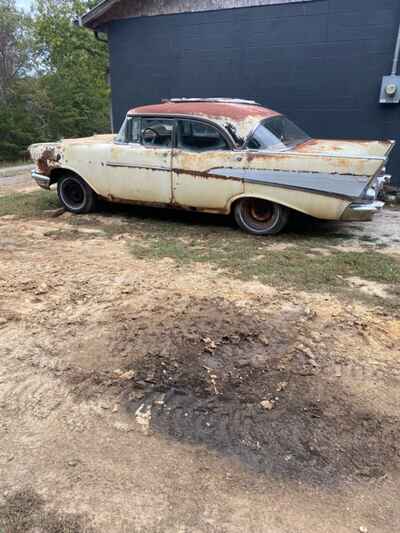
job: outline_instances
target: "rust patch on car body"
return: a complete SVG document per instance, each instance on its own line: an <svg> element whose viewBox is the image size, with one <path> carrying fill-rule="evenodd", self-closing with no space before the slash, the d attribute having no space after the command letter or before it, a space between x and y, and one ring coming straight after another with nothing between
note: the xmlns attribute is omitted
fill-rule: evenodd
<svg viewBox="0 0 400 533"><path fill-rule="evenodd" d="M388 157L394 145L394 141L387 140L379 141L353 140L319 139L311 139L297 146L293 149L293 153L314 155L316 154L321 156L328 155L339 155L345 157Z"/></svg>
<svg viewBox="0 0 400 533"><path fill-rule="evenodd" d="M61 166L61 162L63 158L63 149L61 145L62 144L41 143L32 145L29 149L32 160L36 163L37 170L41 173L48 176L52 170Z"/></svg>
<svg viewBox="0 0 400 533"><path fill-rule="evenodd" d="M224 117L229 118L234 121L241 120L251 117L257 117L259 120L263 118L269 118L280 114L268 108L256 105L213 102L166 102L160 104L138 107L129 111L129 114L157 114L161 115L165 114L203 116L208 117L212 119Z"/></svg>
<svg viewBox="0 0 400 533"><path fill-rule="evenodd" d="M179 203L173 197L171 201L167 203L155 202L151 202L129 199L116 197L110 194L108 195L99 195L99 197L109 202L129 205L164 209L164 208L171 209L209 213L220 214L227 214L228 210L225 208L214 208L210 209L197 206L191 206Z"/></svg>
<svg viewBox="0 0 400 533"><path fill-rule="evenodd" d="M204 171L198 171L191 169L178 168L174 168L172 173L179 175L187 175L203 179L209 179L213 178L214 179L226 180L239 179L233 175L231 176L226 176L213 173L213 169L208 170Z"/></svg>

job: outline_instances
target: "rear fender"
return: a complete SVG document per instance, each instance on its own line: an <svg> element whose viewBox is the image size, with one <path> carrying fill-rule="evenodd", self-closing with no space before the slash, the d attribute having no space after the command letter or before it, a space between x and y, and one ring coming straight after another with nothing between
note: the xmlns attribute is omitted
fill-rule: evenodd
<svg viewBox="0 0 400 533"><path fill-rule="evenodd" d="M251 189L242 194L235 197L231 198L227 206L227 213L231 212L235 203L239 201L243 198L256 198L279 204L293 210L316 218L328 220L338 220L351 202L342 198L309 192L294 190L287 190L254 184Z"/></svg>

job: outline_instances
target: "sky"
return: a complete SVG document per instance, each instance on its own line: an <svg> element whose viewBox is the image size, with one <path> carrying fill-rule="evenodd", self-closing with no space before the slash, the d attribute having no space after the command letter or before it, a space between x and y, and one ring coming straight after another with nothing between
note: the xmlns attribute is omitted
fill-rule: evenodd
<svg viewBox="0 0 400 533"><path fill-rule="evenodd" d="M31 0L16 0L16 3L17 7L27 9L29 9L31 4Z"/></svg>

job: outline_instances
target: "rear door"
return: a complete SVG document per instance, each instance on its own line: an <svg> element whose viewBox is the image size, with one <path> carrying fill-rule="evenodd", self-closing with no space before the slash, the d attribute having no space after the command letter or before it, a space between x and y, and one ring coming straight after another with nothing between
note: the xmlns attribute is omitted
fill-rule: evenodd
<svg viewBox="0 0 400 533"><path fill-rule="evenodd" d="M121 139L112 146L110 158L106 164L108 169L107 189L110 199L129 200L140 202L170 204L172 195L172 146L174 135L175 121L170 119L130 117L127 122L126 139Z"/></svg>
<svg viewBox="0 0 400 533"><path fill-rule="evenodd" d="M223 175L217 176L218 171L223 174L224 170L234 167L239 168L244 168L245 158L238 152L233 151L227 138L221 133L220 129L207 122L203 122L199 120L178 119L176 129L176 146L173 153L172 167L173 203L186 207L219 212L224 212L231 198L242 193L244 189L241 179L230 179Z"/></svg>

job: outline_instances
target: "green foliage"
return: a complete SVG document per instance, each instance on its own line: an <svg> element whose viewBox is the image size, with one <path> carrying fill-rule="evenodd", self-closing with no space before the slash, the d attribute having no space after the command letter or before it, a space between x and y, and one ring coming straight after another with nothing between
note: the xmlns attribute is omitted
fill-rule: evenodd
<svg viewBox="0 0 400 533"><path fill-rule="evenodd" d="M32 47L31 20L22 12L20 12L16 9L14 0L0 0L0 101L4 102L12 90L12 85L15 80L26 72L32 65L32 58L31 53Z"/></svg>
<svg viewBox="0 0 400 533"><path fill-rule="evenodd" d="M92 32L78 27L74 23L75 18L91 7L96 2L85 0L36 0L33 5L33 12L29 16L17 10L13 0L0 0L0 35L7 34L7 63L14 67L4 74L0 68L0 161L24 157L28 144L67 137L79 137L109 131L109 90L107 80L107 45L96 40Z"/></svg>
<svg viewBox="0 0 400 533"><path fill-rule="evenodd" d="M0 217L12 215L20 218L33 217L37 217L43 214L46 210L50 210L59 207L59 204L57 196L54 192L38 190L32 193L16 193L6 196L0 196Z"/></svg>
<svg viewBox="0 0 400 533"><path fill-rule="evenodd" d="M96 40L93 33L78 27L73 23L77 16L88 9L92 3L80 0L37 0L34 27L36 50L39 63L46 73L45 82L53 104L49 119L50 132L53 138L90 135L96 132L103 132L109 129L108 105L109 93L107 81L107 45Z"/></svg>

